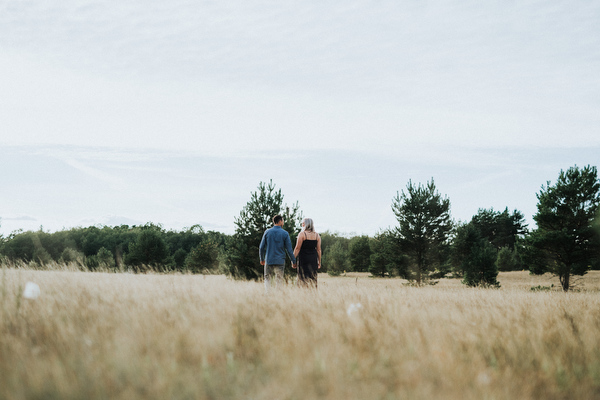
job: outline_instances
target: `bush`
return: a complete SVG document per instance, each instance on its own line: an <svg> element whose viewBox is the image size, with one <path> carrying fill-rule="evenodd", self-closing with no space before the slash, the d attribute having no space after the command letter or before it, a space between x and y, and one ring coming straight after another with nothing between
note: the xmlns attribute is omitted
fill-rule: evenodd
<svg viewBox="0 0 600 400"><path fill-rule="evenodd" d="M349 253L341 241L338 241L332 245L324 256L324 262L327 266L327 273L333 276L337 276L344 272L348 269L349 265Z"/></svg>
<svg viewBox="0 0 600 400"><path fill-rule="evenodd" d="M518 270L519 265L518 256L515 251L507 247L502 247L498 252L496 263L499 271L513 271Z"/></svg>
<svg viewBox="0 0 600 400"><path fill-rule="evenodd" d="M350 261L350 266L351 270L359 272L365 272L369 269L370 263L371 250L369 242L370 240L368 236L357 236L350 239L349 245Z"/></svg>
<svg viewBox="0 0 600 400"><path fill-rule="evenodd" d="M486 240L482 239L477 245L473 247L471 253L467 259L465 265L463 283L469 286L499 287L500 286L496 279L498 274L498 269L496 263L497 253L494 247Z"/></svg>
<svg viewBox="0 0 600 400"><path fill-rule="evenodd" d="M53 260L50 254L43 247L39 247L34 250L33 255L33 260L43 266L52 262Z"/></svg>
<svg viewBox="0 0 600 400"><path fill-rule="evenodd" d="M65 248L61 254L59 261L63 263L75 263L79 265L84 265L84 261L85 257L83 253L72 248Z"/></svg>
<svg viewBox="0 0 600 400"><path fill-rule="evenodd" d="M154 267L165 263L169 254L168 248L160 232L154 229L144 229L139 235L136 241L129 245L129 252L125 258L125 264L132 265L137 267L146 266Z"/></svg>
<svg viewBox="0 0 600 400"><path fill-rule="evenodd" d="M173 259L178 270L179 269L183 269L185 265L185 261L189 253L185 250L182 248L180 248L175 251L173 255Z"/></svg>
<svg viewBox="0 0 600 400"><path fill-rule="evenodd" d="M208 241L198 245L197 247L193 248L186 258L184 264L185 268L191 272L196 273L200 273L206 270L213 270L217 268L219 264L219 247L214 243Z"/></svg>
<svg viewBox="0 0 600 400"><path fill-rule="evenodd" d="M101 247L96 255L99 267L107 269L114 269L116 265L115 259L112 253L107 249L103 247Z"/></svg>

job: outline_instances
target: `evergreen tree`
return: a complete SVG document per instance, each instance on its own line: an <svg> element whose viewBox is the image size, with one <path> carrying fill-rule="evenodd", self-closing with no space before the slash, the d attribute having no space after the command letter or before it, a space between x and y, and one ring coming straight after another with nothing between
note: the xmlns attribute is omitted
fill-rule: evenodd
<svg viewBox="0 0 600 400"><path fill-rule="evenodd" d="M370 241L371 249L369 272L374 276L396 276L407 277L407 262L406 257L400 251L397 237L391 231L384 231L379 233Z"/></svg>
<svg viewBox="0 0 600 400"><path fill-rule="evenodd" d="M452 223L450 215L450 201L438 194L433 179L425 185L414 185L410 180L405 190L398 194L393 200L392 208L399 224L397 230L402 249L411 259L411 274L410 278L415 280L420 285L424 279L428 279L431 271L441 263L443 248L448 245L448 238L452 228Z"/></svg>
<svg viewBox="0 0 600 400"><path fill-rule="evenodd" d="M455 276L463 276L467 268L467 264L469 261L474 248L480 245L480 243L483 239L480 230L472 223L465 224L462 224L456 227L455 234L451 249L451 256L452 270Z"/></svg>
<svg viewBox="0 0 600 400"><path fill-rule="evenodd" d="M65 248L61 254L60 259L59 257L59 262L64 263L73 263L81 265L85 265L84 264L85 257L83 253L75 249L71 248Z"/></svg>
<svg viewBox="0 0 600 400"><path fill-rule="evenodd" d="M491 209L479 209L477 214L471 219L471 224L478 229L482 237L485 238L498 250L504 247L509 247L511 250L514 249L518 239L523 237L527 232L527 226L523 215L520 211L514 210L511 215L506 207L503 212L494 211L492 207Z"/></svg>
<svg viewBox="0 0 600 400"><path fill-rule="evenodd" d="M101 247L96 255L96 257L98 261L98 263L101 268L110 269L114 269L116 264L115 261L113 253L109 250L103 247Z"/></svg>
<svg viewBox="0 0 600 400"><path fill-rule="evenodd" d="M538 194L537 212L533 217L537 224L537 228L528 238L529 251L528 258L532 263L529 270L533 273L539 273L550 272L559 277L563 290L568 291L571 286L571 275L585 275L590 267L598 262L600 251L600 241L598 233L594 228L594 222L600 206L600 182L597 175L597 168L588 166L581 169L576 166L560 172L557 182L552 186L549 180Z"/></svg>
<svg viewBox="0 0 600 400"><path fill-rule="evenodd" d="M350 267L352 271L362 272L366 272L368 270L370 263L371 249L369 243L370 240L368 236L362 235L364 236L357 236L352 238L349 243Z"/></svg>
<svg viewBox="0 0 600 400"><path fill-rule="evenodd" d="M486 240L480 239L471 249L470 253L465 260L464 265L464 274L463 283L469 286L487 286L498 287L500 286L496 279L498 274L497 264L496 266L497 253L494 247Z"/></svg>
<svg viewBox="0 0 600 400"><path fill-rule="evenodd" d="M321 245L322 257L323 263L319 272L328 272L328 264L326 261L329 252L333 247L336 243L341 242L340 246L347 252L348 251L350 239L343 236L338 233L332 233L328 231L320 233L321 241ZM344 267L342 271L346 269L350 267Z"/></svg>
<svg viewBox="0 0 600 400"><path fill-rule="evenodd" d="M196 224L179 232L175 231L169 231L164 233L164 239L172 252L174 257L177 250L182 250L186 252L186 255L195 247L207 239L208 235L201 226ZM182 257L180 252L178 257Z"/></svg>
<svg viewBox="0 0 600 400"><path fill-rule="evenodd" d="M327 251L323 256L323 262L327 267L327 273L333 276L337 276L344 272L348 270L350 265L349 260L349 252L346 246L344 246L344 241L336 241L333 245L329 247Z"/></svg>
<svg viewBox="0 0 600 400"><path fill-rule="evenodd" d="M178 270L183 270L185 265L185 261L189 253L184 249L182 248L178 248L173 254L173 258L175 265Z"/></svg>
<svg viewBox="0 0 600 400"><path fill-rule="evenodd" d="M155 226L147 226L142 229L137 238L137 240L129 245L129 251L125 258L125 263L134 266L139 270L148 267L155 267L162 266L167 263L167 259L170 253L167 245L162 236L162 229Z"/></svg>
<svg viewBox="0 0 600 400"><path fill-rule="evenodd" d="M24 232L13 232L8 236L3 244L2 249L3 255L12 260L21 260L27 262L33 260L36 247L34 238L36 233L30 231Z"/></svg>
<svg viewBox="0 0 600 400"><path fill-rule="evenodd" d="M214 270L218 265L219 248L216 244L208 240L193 248L185 260L185 268L194 273L200 273L206 270Z"/></svg>
<svg viewBox="0 0 600 400"><path fill-rule="evenodd" d="M518 270L521 265L519 261L519 256L516 249L512 250L507 246L500 248L497 254L497 258L496 263L499 271L513 271Z"/></svg>
<svg viewBox="0 0 600 400"><path fill-rule="evenodd" d="M239 216L234 221L236 228L234 236L227 255L227 263L228 273L236 279L256 280L263 276L263 268L260 264L259 253L259 246L264 232L272 226L272 217L278 214L282 215L284 219L284 229L289 233L293 246L300 229L302 216L297 202L290 207L282 205L284 197L281 190L276 190L275 186L271 180L268 184L260 182L256 192L251 193L251 199L242 209ZM290 268L286 268L286 273L290 274ZM289 260L285 260L288 267L289 267Z"/></svg>

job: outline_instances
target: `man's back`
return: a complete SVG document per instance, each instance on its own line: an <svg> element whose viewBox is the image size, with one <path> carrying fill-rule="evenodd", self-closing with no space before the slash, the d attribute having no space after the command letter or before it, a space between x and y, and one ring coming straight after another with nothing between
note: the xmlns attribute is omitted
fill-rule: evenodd
<svg viewBox="0 0 600 400"><path fill-rule="evenodd" d="M259 246L260 260L265 262L269 265L283 265L285 262L286 251L294 263L295 261L290 236L282 227L276 225L265 232Z"/></svg>

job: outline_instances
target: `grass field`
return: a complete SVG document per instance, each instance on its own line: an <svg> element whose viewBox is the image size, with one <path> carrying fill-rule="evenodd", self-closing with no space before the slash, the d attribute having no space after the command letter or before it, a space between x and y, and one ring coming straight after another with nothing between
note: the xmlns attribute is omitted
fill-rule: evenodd
<svg viewBox="0 0 600 400"><path fill-rule="evenodd" d="M231 281L222 276L93 273L5 268L0 272L0 399L436 399L600 399L600 272L587 274L579 291L564 294L557 289L558 281L547 276L533 277L524 272L500 273L501 289L469 289L456 280L444 280L432 287L407 287L401 279L373 279L362 273L334 278L320 275L318 291L290 286L265 296L262 283ZM27 281L38 283L42 292L36 300L23 298L22 291ZM551 290L531 291L532 286L548 287L555 284Z"/></svg>

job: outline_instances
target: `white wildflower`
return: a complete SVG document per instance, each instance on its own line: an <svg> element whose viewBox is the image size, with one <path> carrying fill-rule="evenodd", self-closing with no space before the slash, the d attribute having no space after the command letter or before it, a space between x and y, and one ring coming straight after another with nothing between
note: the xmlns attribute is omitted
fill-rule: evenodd
<svg viewBox="0 0 600 400"><path fill-rule="evenodd" d="M32 282L27 282L23 293L23 297L29 299L35 299L39 297L41 292L40 287L36 284Z"/></svg>
<svg viewBox="0 0 600 400"><path fill-rule="evenodd" d="M359 311L362 307L363 306L359 303L353 303L349 305L347 309L347 315L350 316L354 313Z"/></svg>
<svg viewBox="0 0 600 400"><path fill-rule="evenodd" d="M477 380L479 384L484 385L489 385L491 382L491 377L485 372L480 372L477 377Z"/></svg>

